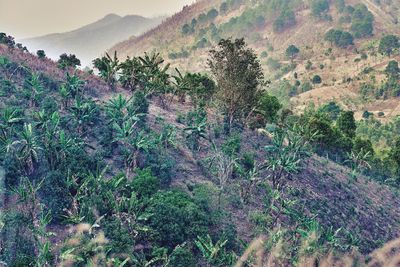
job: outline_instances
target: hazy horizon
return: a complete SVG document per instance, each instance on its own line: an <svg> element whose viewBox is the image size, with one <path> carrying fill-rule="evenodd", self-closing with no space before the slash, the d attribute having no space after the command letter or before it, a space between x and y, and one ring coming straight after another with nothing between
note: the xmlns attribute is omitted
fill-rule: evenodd
<svg viewBox="0 0 400 267"><path fill-rule="evenodd" d="M147 17L152 17L171 14L182 9L183 6L195 2L195 0L150 0L146 1L140 0L45 0L0 0L0 32L5 32L19 39L23 39L33 37L54 33L67 32L86 25L100 19L109 14L113 13L121 16L132 15L139 15Z"/></svg>

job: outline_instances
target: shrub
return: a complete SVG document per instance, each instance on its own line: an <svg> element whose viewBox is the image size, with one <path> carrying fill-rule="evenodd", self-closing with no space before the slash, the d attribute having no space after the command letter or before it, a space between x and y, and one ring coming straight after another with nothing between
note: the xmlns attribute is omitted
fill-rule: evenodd
<svg viewBox="0 0 400 267"><path fill-rule="evenodd" d="M257 113L261 114L266 122L270 122L271 123L276 121L278 112L282 107L282 106L277 97L269 95L268 93L264 93L261 97L257 108Z"/></svg>
<svg viewBox="0 0 400 267"><path fill-rule="evenodd" d="M311 11L313 16L318 17L322 17L329 9L329 4L328 0L313 0L311 3Z"/></svg>
<svg viewBox="0 0 400 267"><path fill-rule="evenodd" d="M288 28L295 25L296 23L296 19L295 14L293 11L286 9L280 14L280 15L273 23L273 30L276 32L282 32Z"/></svg>
<svg viewBox="0 0 400 267"><path fill-rule="evenodd" d="M351 30L354 34L356 38L361 38L371 36L373 35L373 23L374 19L373 15L364 4L357 4L354 9L354 11L352 14L352 21Z"/></svg>
<svg viewBox="0 0 400 267"><path fill-rule="evenodd" d="M212 9L207 13L207 17L209 20L213 20L219 15L218 11L214 8Z"/></svg>
<svg viewBox="0 0 400 267"><path fill-rule="evenodd" d="M58 171L52 171L47 174L44 180L41 188L39 192L43 203L51 212L54 221L60 221L65 213L65 209L69 209L72 202L71 196L69 193L69 189L66 183L66 179L65 175Z"/></svg>
<svg viewBox="0 0 400 267"><path fill-rule="evenodd" d="M267 59L267 63L268 67L272 70L277 70L281 68L281 63L277 60L270 57L270 58Z"/></svg>
<svg viewBox="0 0 400 267"><path fill-rule="evenodd" d="M132 250L134 245L135 245L135 241L133 237L127 228L121 220L121 219L114 217L103 221L102 228L106 237L109 242L108 242L107 246L111 253L117 253L115 254L125 253Z"/></svg>
<svg viewBox="0 0 400 267"><path fill-rule="evenodd" d="M318 75L314 75L312 79L312 83L314 84L318 84L322 83L322 78Z"/></svg>
<svg viewBox="0 0 400 267"><path fill-rule="evenodd" d="M174 250L169 257L169 261L166 267L196 267L196 261L191 251L184 247L178 246L178 247L174 249Z"/></svg>
<svg viewBox="0 0 400 267"><path fill-rule="evenodd" d="M158 178L152 175L151 170L149 169L145 169L143 170L136 170L136 175L133 179L131 183L132 189L137 193L140 198L147 197L149 197L157 192L160 188L160 182Z"/></svg>
<svg viewBox="0 0 400 267"><path fill-rule="evenodd" d="M208 231L209 223L209 217L199 206L195 204L189 195L181 191L170 191L166 192L160 192L154 195L150 202L150 206L147 211L152 214L149 220L150 226L157 232L159 244L172 250L176 246L188 240L192 240L198 236L204 236Z"/></svg>
<svg viewBox="0 0 400 267"><path fill-rule="evenodd" d="M338 47L343 48L345 48L349 46L354 44L353 41L353 36L348 32L340 30L330 29L325 35L324 39L332 44L334 44Z"/></svg>
<svg viewBox="0 0 400 267"><path fill-rule="evenodd" d="M361 153L362 152L364 154L368 153L370 158L374 156L374 150L371 141L368 139L363 139L359 137L358 137L354 140L353 147L353 151L357 153Z"/></svg>
<svg viewBox="0 0 400 267"><path fill-rule="evenodd" d="M391 56L392 53L400 48L400 42L399 37L398 37L394 35L386 35L380 40L379 47L378 49L379 53Z"/></svg>
<svg viewBox="0 0 400 267"><path fill-rule="evenodd" d="M1 244L2 242L2 248L0 252L1 260L3 260L10 266L33 266L35 262L35 250L34 243L31 237L29 227L32 227L32 223L24 214L17 212L11 211L5 213L3 220L4 226L0 229L2 237Z"/></svg>
<svg viewBox="0 0 400 267"><path fill-rule="evenodd" d="M43 59L46 58L46 55L44 50L38 50L37 53L36 53L39 59Z"/></svg>

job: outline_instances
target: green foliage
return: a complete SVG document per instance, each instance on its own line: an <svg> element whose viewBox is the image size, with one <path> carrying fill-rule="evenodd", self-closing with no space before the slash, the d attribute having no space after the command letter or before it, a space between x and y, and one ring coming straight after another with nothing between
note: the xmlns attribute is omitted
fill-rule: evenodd
<svg viewBox="0 0 400 267"><path fill-rule="evenodd" d="M394 35L385 35L385 36L381 38L378 49L379 53L390 56L396 51L400 48L400 42L399 37L398 37Z"/></svg>
<svg viewBox="0 0 400 267"><path fill-rule="evenodd" d="M230 264L224 261L228 260L226 259L227 256L225 250L224 252L224 248L227 242L227 240L219 240L214 244L210 236L208 234L205 238L201 237L198 237L195 241L195 243L197 247L201 252L203 256L207 261L208 262L214 266L223 266L226 264ZM231 265L234 262L230 262Z"/></svg>
<svg viewBox="0 0 400 267"><path fill-rule="evenodd" d="M353 144L353 151L357 153L369 154L369 157L373 157L375 154L371 141L367 139L363 139L359 137L356 137Z"/></svg>
<svg viewBox="0 0 400 267"><path fill-rule="evenodd" d="M157 192L160 188L160 182L158 178L152 175L151 171L150 169L146 169L144 170L136 170L136 175L133 179L133 180L131 184L133 190L138 193L138 196L142 198L146 197L150 197Z"/></svg>
<svg viewBox="0 0 400 267"><path fill-rule="evenodd" d="M249 49L243 39L238 39L234 41L227 39L220 42L217 49L210 50L210 58L208 63L214 76L218 86L217 97L221 104L222 110L226 117L228 122L228 128L230 129L235 121L240 121L248 115L256 104L258 98L260 86L264 84L264 78L261 66L253 50Z"/></svg>
<svg viewBox="0 0 400 267"><path fill-rule="evenodd" d="M346 8L345 0L335 0L335 4L336 8L340 14L341 13L344 12L345 6Z"/></svg>
<svg viewBox="0 0 400 267"><path fill-rule="evenodd" d="M229 8L227 2L222 2L219 9L219 12L224 15L224 14L228 12Z"/></svg>
<svg viewBox="0 0 400 267"><path fill-rule="evenodd" d="M150 201L150 205L147 211L152 214L149 220L150 225L157 233L157 237L158 243L172 250L174 247L188 240L193 240L197 236L201 236L205 234L210 223L207 215L186 193L179 191L169 191L167 192L160 192L154 195Z"/></svg>
<svg viewBox="0 0 400 267"><path fill-rule="evenodd" d="M327 0L313 0L311 3L311 11L313 16L318 17L322 17L327 11L328 13L329 7L329 1Z"/></svg>
<svg viewBox="0 0 400 267"><path fill-rule="evenodd" d="M273 22L273 30L276 32L282 32L288 28L294 26L296 23L296 19L295 14L292 10L286 9L284 9L281 13L279 17Z"/></svg>
<svg viewBox="0 0 400 267"><path fill-rule="evenodd" d="M322 78L318 75L314 75L312 79L312 83L314 84L318 84L322 83Z"/></svg>
<svg viewBox="0 0 400 267"><path fill-rule="evenodd" d="M65 54L60 55L60 57L58 61L58 67L63 70L71 68L75 69L77 66L81 66L81 62L80 61L76 56L72 54L68 55L64 53Z"/></svg>
<svg viewBox="0 0 400 267"><path fill-rule="evenodd" d="M278 113L282 106L277 97L269 95L268 93L263 93L260 99L256 109L256 113L261 115L262 116L264 120L264 125L267 121L269 123L276 122Z"/></svg>
<svg viewBox="0 0 400 267"><path fill-rule="evenodd" d="M112 90L114 90L117 82L117 74L120 67L119 61L117 57L117 53L115 50L113 58L107 52L105 56L101 57L103 58L98 58L92 61L94 68L97 68L100 73L100 77L101 77L105 80Z"/></svg>
<svg viewBox="0 0 400 267"><path fill-rule="evenodd" d="M351 30L356 38L361 38L368 37L373 35L373 23L374 19L373 15L364 4L358 4L354 7L354 11L352 14L352 19Z"/></svg>
<svg viewBox="0 0 400 267"><path fill-rule="evenodd" d="M190 27L192 26L188 24L184 24L182 27L182 31L181 29L183 35L189 35L193 33L194 33L195 29L194 31L194 28Z"/></svg>
<svg viewBox="0 0 400 267"><path fill-rule="evenodd" d="M292 129L284 129L275 128L272 132L272 144L265 147L268 156L263 168L265 168L271 172L269 178L271 179L273 188L280 190L284 188L285 184L292 174L297 173L302 169L302 164L304 159L310 156L309 149L310 141L313 141L317 134L317 132L311 132L309 137L306 138L298 133L300 129L296 128Z"/></svg>
<svg viewBox="0 0 400 267"><path fill-rule="evenodd" d="M322 105L317 111L325 114L333 121L337 120L342 111L341 107L335 102L329 102L329 103Z"/></svg>
<svg viewBox="0 0 400 267"><path fill-rule="evenodd" d="M65 210L69 209L72 203L72 198L70 194L66 179L63 174L59 171L52 171L47 174L41 187L39 193L41 195L43 204L51 211L53 217L55 222L60 221L65 215Z"/></svg>
<svg viewBox="0 0 400 267"><path fill-rule="evenodd" d="M345 112L341 112L338 118L337 123L338 128L348 137L352 139L353 138L355 137L356 127L357 129L356 123L354 117L354 112L350 111L343 111Z"/></svg>
<svg viewBox="0 0 400 267"><path fill-rule="evenodd" d="M325 35L324 39L332 44L334 44L338 47L343 48L345 48L349 46L354 44L353 41L353 36L348 32L340 30L332 29L325 34Z"/></svg>
<svg viewBox="0 0 400 267"><path fill-rule="evenodd" d="M173 251L169 257L168 263L167 263L166 267L195 267L196 265L196 260L193 255L191 251L185 247L181 246L177 246Z"/></svg>
<svg viewBox="0 0 400 267"><path fill-rule="evenodd" d="M176 68L178 75L172 77L175 79L175 83L176 87L175 92L181 102L184 102L186 95L189 95L193 103L197 106L204 105L210 101L214 94L216 90L216 86L214 81L207 76L200 73L189 73L189 72L184 75L182 75L180 71Z"/></svg>
<svg viewBox="0 0 400 267"><path fill-rule="evenodd" d="M46 55L44 50L38 50L37 53L36 53L39 59L43 59L46 58Z"/></svg>
<svg viewBox="0 0 400 267"><path fill-rule="evenodd" d="M288 45L290 46L286 49L285 54L286 56L292 60L297 56L300 51L295 45Z"/></svg>
<svg viewBox="0 0 400 267"><path fill-rule="evenodd" d="M278 70L282 67L281 63L277 60L272 58L273 57L269 57L267 60L267 64L270 69L273 70Z"/></svg>
<svg viewBox="0 0 400 267"><path fill-rule="evenodd" d="M0 253L1 259L11 266L27 266L35 264L35 251L34 242L31 235L29 235L29 228L32 222L23 214L19 212L6 212L3 220L4 224L4 227L2 227L1 232L3 241L2 244L2 249Z"/></svg>
<svg viewBox="0 0 400 267"><path fill-rule="evenodd" d="M393 77L395 78L399 76L400 72L400 70L398 62L394 60L391 60L388 64L386 68L385 67L385 72L388 77Z"/></svg>
<svg viewBox="0 0 400 267"><path fill-rule="evenodd" d="M207 14L207 18L210 20L214 20L219 14L217 10L214 8L210 10L209 10Z"/></svg>

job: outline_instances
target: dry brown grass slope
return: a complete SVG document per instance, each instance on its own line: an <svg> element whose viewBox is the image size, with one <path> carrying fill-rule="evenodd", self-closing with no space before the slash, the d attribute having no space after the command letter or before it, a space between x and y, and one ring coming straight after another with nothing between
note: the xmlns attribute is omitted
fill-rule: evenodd
<svg viewBox="0 0 400 267"><path fill-rule="evenodd" d="M369 78L360 76L361 71L366 67L372 67L377 70L376 75L379 81L384 78L382 71L390 59L380 56L374 56L357 63L353 61L361 56L357 53L364 50L367 45L390 33L400 35L400 27L397 23L400 13L400 1L391 1L390 6L387 1L383 1L378 5L374 0L346 0L347 5L365 4L374 16L374 36L362 39L356 39L355 46L347 49L333 48L332 54L324 55L331 46L323 40L325 33L332 28L342 28L349 31L350 24L339 24L340 15L332 2L329 14L334 21L320 20L312 17L308 1L303 1L295 10L297 22L295 26L288 29L281 33L274 33L273 28L273 22L277 16L267 16L264 26L254 29L253 27L247 34L246 41L259 55L266 50L268 46L273 47L273 51L268 51L268 57L276 59L285 64L289 64L284 55L286 49L290 44L294 44L300 48L300 54L296 61L297 67L285 76L281 77L276 82L284 78L294 83L293 73L297 72L302 82L310 80L312 76L317 74L321 76L323 81L321 85L315 86L315 90L300 94L291 101L292 106L301 112L310 101L318 105L333 100L341 103L344 107L355 110L359 118L365 109L375 113L383 111L387 114L384 120L400 114L400 106L396 100L391 99L360 103L359 90L363 80L346 83L340 82L344 79L357 77L363 79ZM211 46L192 50L192 46L197 42L199 37L197 33L192 35L183 35L181 31L183 25L198 17L200 13L206 12L213 7L218 8L221 1L202 0L188 7L166 20L154 29L140 36L115 45L109 51L118 51L121 59L130 56L139 55L146 51L158 51L167 59L170 52L176 52L182 49L188 50L191 54L186 58L168 59L173 67L178 67L188 71L207 71L206 59ZM248 4L217 17L213 22L218 27L233 17L238 17L248 8L253 6ZM276 72L268 67L266 58L261 59L267 77L274 79ZM307 61L312 61L314 68L310 70L305 69ZM317 68L322 64L326 67L323 69ZM214 40L211 45L216 45ZM252 38L255 34L258 38Z"/></svg>

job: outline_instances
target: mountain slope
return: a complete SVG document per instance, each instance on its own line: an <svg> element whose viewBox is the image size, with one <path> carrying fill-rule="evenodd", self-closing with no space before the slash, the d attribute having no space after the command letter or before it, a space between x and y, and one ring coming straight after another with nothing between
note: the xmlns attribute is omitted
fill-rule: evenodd
<svg viewBox="0 0 400 267"><path fill-rule="evenodd" d="M379 39L386 34L400 35L400 28L398 24L400 5L399 1L381 1L361 0L344 0L344 10L340 10L337 4L342 1L329 1L329 9L317 16L313 15L313 3L319 1L290 0L286 1L259 0L255 1L240 0L232 1L208 1L204 0L187 7L154 29L136 38L131 38L112 47L108 51L117 51L122 60L129 55L137 55L147 51L157 50L176 67L192 71L207 70L206 62L208 51L222 38L234 38L245 37L247 43L260 55L266 76L273 81L271 90L285 100L286 105L303 110L311 101L318 105L334 100L346 108L356 111L359 119L364 111L369 109L373 113L379 113L393 105L393 100L376 99L366 102L360 98L360 89L363 82L358 80L364 69L371 67L377 68L372 74L363 76L365 82L375 74L379 82L385 79L383 70L391 59L377 53ZM363 4L373 16L373 34L357 38L352 22L354 8ZM324 35L331 29L339 29L350 32L354 37L354 45L343 48L333 46L324 40ZM308 84L316 74L322 77L322 83L310 85L312 90L305 92L298 85L294 92L289 92L292 85L297 83ZM294 60L289 60L285 55L285 51L293 43L301 51ZM208 15L214 8L218 14L207 19ZM284 27L277 27L288 17L293 19L283 23ZM396 112L390 112L389 118L400 114ZM360 59L363 54L367 55L367 59ZM222 8L225 2L229 8ZM350 82L341 83L342 79ZM311 62L311 68L306 67ZM400 110L398 105L394 110ZM290 10L289 15L284 12ZM382 86L376 83L376 87Z"/></svg>
<svg viewBox="0 0 400 267"><path fill-rule="evenodd" d="M395 191L374 181L370 181L360 175L357 180L350 179L350 170L323 158L313 156L303 171L293 176L288 182L288 197L296 202L296 208L313 218L329 229L341 229L345 233L350 232L363 253L368 253L386 241L398 237L400 233L400 223L398 219L399 207L399 199ZM56 63L48 59L41 59L18 50L10 50L0 44L0 56L7 59L5 64L0 65L0 80L2 85L0 95L0 108L10 107L22 109L23 122L35 122L37 113L51 100L62 104L61 95L55 88L66 82L63 71L57 68ZM172 99L169 109L164 109L153 99L150 103L149 112L146 123L151 131L149 135L163 133L166 125L176 130L176 145L166 146L163 153L164 161L152 167L171 168L171 188L180 188L197 197L203 204L207 200L195 195L200 191L193 190L194 185L203 186L207 189L205 197L217 206L217 182L205 163L212 151L212 144L207 141L202 142L201 151L193 151L185 145L187 141L183 131L185 124L178 121L178 116L192 108L190 103L182 103L176 99ZM79 77L87 82L83 91L85 99L96 102L100 113L93 117L93 122L82 135L82 142L89 144L80 152L89 159L86 163L92 168L88 172L95 172L98 167L106 163L109 167L103 175L109 180L123 170L122 152L114 148L115 152L106 153L106 149L113 142L106 142L108 125L106 116L100 107L105 107L109 100L119 96L130 97L128 92L120 88L113 92L108 91L105 83L94 76L78 72ZM237 227L237 237L249 243L257 234L257 227L264 227L268 220L265 209L267 196L262 186L254 188L248 203L242 203L240 199L240 177L227 180L227 187L222 196L222 209L233 213L224 219ZM40 74L47 97L38 107L30 107L25 95L21 93L30 74L26 72L28 70ZM244 129L241 135L240 155L253 151L258 158L265 156L260 148L268 144L270 140L249 129ZM69 124L72 117L70 109L62 109L56 104L56 108L63 120L60 127L68 133L74 134L77 128ZM51 226L57 234L54 243L62 244L67 238L70 226L55 221ZM48 175L44 157L36 173L31 175L31 179ZM210 125L221 125L218 113L210 109ZM145 164L145 151L141 151L140 164ZM59 186L56 182L44 185L53 189ZM224 142L227 136L216 137L218 143ZM11 197L6 200L9 207L15 204ZM13 174L7 166L8 183ZM107 232L106 237L112 240L116 235ZM164 165L166 160L174 162L170 167ZM0 172L6 164L0 160ZM103 219L101 227L105 226L108 219ZM25 65L15 71L15 66ZM282 227L287 226L288 222L284 221ZM137 247L142 244L143 240L139 240ZM56 203L61 200L50 199ZM100 153L94 153L94 147ZM146 237L146 243L152 237ZM122 233L129 237L135 236Z"/></svg>
<svg viewBox="0 0 400 267"><path fill-rule="evenodd" d="M56 60L60 54L68 52L76 54L81 60L83 66L90 64L92 60L102 54L110 46L118 42L126 39L134 35L138 35L150 29L158 24L162 21L162 17L152 18L146 18L141 16L133 15L122 17L114 14L110 14L100 20L70 32L62 33L57 33L29 39L21 40L30 50L35 51L40 49L44 49L48 56Z"/></svg>

